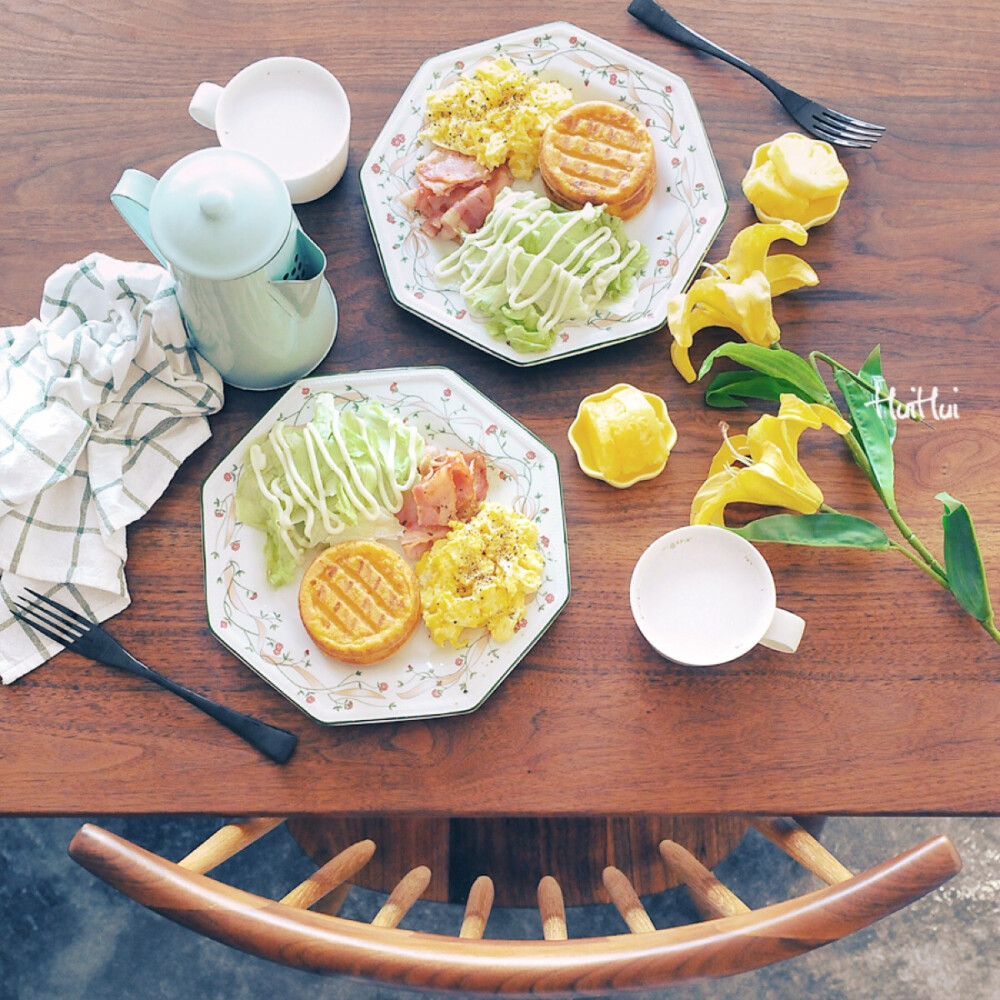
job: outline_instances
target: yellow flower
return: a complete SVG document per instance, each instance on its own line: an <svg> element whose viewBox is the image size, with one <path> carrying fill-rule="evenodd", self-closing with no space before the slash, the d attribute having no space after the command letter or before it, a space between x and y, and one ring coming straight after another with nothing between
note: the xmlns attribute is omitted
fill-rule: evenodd
<svg viewBox="0 0 1000 1000"><path fill-rule="evenodd" d="M713 273L695 281L688 291L671 299L667 307L667 322L672 337L671 358L679 373L690 383L696 378L688 353L695 334L706 327L716 326L731 329L751 343L768 347L778 342L781 332L773 317L772 298L795 288L818 284L818 278L812 268L802 259L792 254L769 255L771 244L780 239L787 239L802 247L807 239L806 229L794 222L783 221L772 224L754 224L739 232L731 243L728 256L716 265L708 265Z"/></svg>
<svg viewBox="0 0 1000 1000"><path fill-rule="evenodd" d="M727 438L713 459L707 480L693 498L690 523L724 525L724 509L729 503L742 502L779 507L804 513L816 513L823 502L823 494L806 473L799 461L797 451L799 438L806 429L817 429L826 424L842 436L852 428L836 411L826 405L806 403L792 394L781 394L778 415L764 415L748 428L747 433Z"/></svg>

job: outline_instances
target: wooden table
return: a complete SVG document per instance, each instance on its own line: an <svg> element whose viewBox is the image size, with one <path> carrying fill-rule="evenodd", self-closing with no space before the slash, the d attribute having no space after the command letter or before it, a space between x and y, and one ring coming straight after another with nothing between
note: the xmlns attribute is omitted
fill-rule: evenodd
<svg viewBox="0 0 1000 1000"><path fill-rule="evenodd" d="M299 733L301 746L287 766L273 766L208 719L158 689L66 653L0 692L0 812L39 815L117 813L310 814L398 819L691 816L734 814L1000 813L1000 649L941 588L893 553L766 547L783 605L809 621L797 656L759 650L723 667L690 670L659 659L640 636L629 613L628 582L636 558L660 533L683 524L719 440L719 416L670 366L667 331L542 367L519 370L400 310L390 298L361 204L357 169L415 70L432 54L549 19L563 18L673 70L687 80L702 114L732 206L709 260L719 260L735 232L754 220L739 186L754 147L794 127L777 103L749 77L655 35L628 15L625 2L535 4L516 0L482 9L407 3L150 0L11 0L0 14L0 302L9 325L36 315L42 283L60 265L97 249L124 259L149 258L107 199L123 168L134 165L158 176L179 157L213 140L186 115L187 101L199 80L225 81L242 66L265 55L294 54L320 61L339 76L353 104L349 173L328 197L298 209L303 226L325 250L341 313L340 334L320 374L399 365L449 365L552 446L560 460L571 555L573 597L550 630L482 708L467 717L324 729L303 716L214 640L205 623L199 501L201 482L277 396L230 389L209 442L187 461L153 511L130 530L127 571L133 602L110 626L134 653L198 690ZM958 406L958 418L902 428L896 448L898 497L912 527L940 552L939 490L966 500L973 512L991 581L1000 581L1000 530L996 371L999 140L995 120L1000 40L993 2L926 0L900 5L753 0L740 6L709 0L675 6L674 14L796 88L889 129L874 149L842 154L851 182L836 220L812 233L804 254L820 275L820 286L779 300L782 343L800 353L819 348L855 366L880 342L887 376L902 400L933 391ZM581 474L565 435L580 398L625 380L665 396L681 436L664 475L620 493ZM826 432L802 439L805 465L835 507L889 523L844 448ZM726 337L710 330L696 339L695 362ZM734 430L755 416L729 414Z"/></svg>

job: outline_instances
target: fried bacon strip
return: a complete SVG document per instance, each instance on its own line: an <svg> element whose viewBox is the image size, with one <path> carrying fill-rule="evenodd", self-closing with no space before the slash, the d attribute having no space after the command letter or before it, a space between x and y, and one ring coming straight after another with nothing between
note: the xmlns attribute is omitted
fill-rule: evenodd
<svg viewBox="0 0 1000 1000"><path fill-rule="evenodd" d="M416 166L417 185L404 193L400 199L404 206L422 215L421 229L430 236L441 236L455 241L463 233L474 232L480 228L491 210L497 193L512 183L513 178L505 164L491 170L485 168L472 157L442 148L436 148Z"/></svg>

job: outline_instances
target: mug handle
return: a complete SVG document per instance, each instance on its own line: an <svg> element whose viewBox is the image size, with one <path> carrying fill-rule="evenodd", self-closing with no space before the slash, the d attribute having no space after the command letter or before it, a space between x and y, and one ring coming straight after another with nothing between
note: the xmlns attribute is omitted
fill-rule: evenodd
<svg viewBox="0 0 1000 1000"><path fill-rule="evenodd" d="M787 653L794 653L798 647L805 627L805 622L801 617L776 607L772 621L767 631L760 641L761 645L774 650Z"/></svg>
<svg viewBox="0 0 1000 1000"><path fill-rule="evenodd" d="M208 82L201 82L197 88L189 104L189 114L197 123L214 131L216 127L216 113L218 104L224 88L214 83Z"/></svg>

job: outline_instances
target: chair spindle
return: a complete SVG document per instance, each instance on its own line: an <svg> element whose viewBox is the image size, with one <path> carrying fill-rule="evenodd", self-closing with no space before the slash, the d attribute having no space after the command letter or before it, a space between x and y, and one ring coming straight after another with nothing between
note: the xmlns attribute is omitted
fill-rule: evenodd
<svg viewBox="0 0 1000 1000"><path fill-rule="evenodd" d="M542 921L543 936L545 940L568 940L568 935L563 894L559 883L551 876L546 875L540 881L537 892L539 909Z"/></svg>
<svg viewBox="0 0 1000 1000"><path fill-rule="evenodd" d="M853 877L853 873L847 868L814 837L793 819L788 817L754 819L750 822L757 830L783 850L792 858L828 884L833 885L847 880Z"/></svg>
<svg viewBox="0 0 1000 1000"><path fill-rule="evenodd" d="M750 908L734 893L722 883L692 854L674 841L664 840L659 845L660 855L667 867L684 882L698 911L707 919L731 916L750 912Z"/></svg>
<svg viewBox="0 0 1000 1000"><path fill-rule="evenodd" d="M375 843L369 839L354 844L339 853L306 879L287 893L279 902L307 910L326 896L328 905L324 908L324 912L334 913L338 910L349 887L349 880L368 863L375 851ZM339 899L330 899L331 894L342 887L344 891Z"/></svg>
<svg viewBox="0 0 1000 1000"><path fill-rule="evenodd" d="M492 908L495 892L493 883L489 876L481 875L475 881L470 890L460 931L458 937L479 939L483 937L487 921Z"/></svg>
<svg viewBox="0 0 1000 1000"><path fill-rule="evenodd" d="M227 824L218 830L192 851L178 863L180 867L198 874L205 874L242 850L284 822L284 818L262 817Z"/></svg>
<svg viewBox="0 0 1000 1000"><path fill-rule="evenodd" d="M431 870L426 866L419 866L410 870L397 884L382 907L371 922L374 927L395 928L405 915L426 889L431 879Z"/></svg>
<svg viewBox="0 0 1000 1000"><path fill-rule="evenodd" d="M612 902L618 910L629 929L633 933L645 933L654 931L655 927L640 900L632 884L622 871L612 866L607 866L602 873L602 880Z"/></svg>

